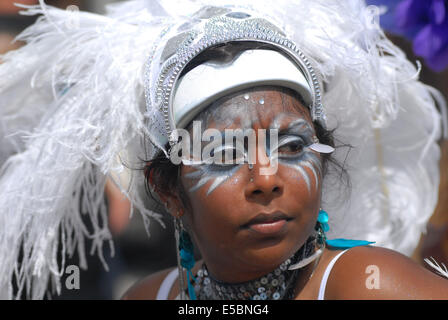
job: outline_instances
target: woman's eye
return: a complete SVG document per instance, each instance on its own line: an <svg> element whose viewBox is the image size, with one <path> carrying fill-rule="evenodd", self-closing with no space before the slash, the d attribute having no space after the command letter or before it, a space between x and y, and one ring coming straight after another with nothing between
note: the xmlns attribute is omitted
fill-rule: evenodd
<svg viewBox="0 0 448 320"><path fill-rule="evenodd" d="M279 139L279 145L277 149L278 153L280 154L287 155L291 155L300 154L303 150L305 146L304 142L300 137L296 136L287 136Z"/></svg>
<svg viewBox="0 0 448 320"><path fill-rule="evenodd" d="M302 152L304 147L303 143L297 142L292 142L285 145L279 147L278 150L279 153L300 153Z"/></svg>

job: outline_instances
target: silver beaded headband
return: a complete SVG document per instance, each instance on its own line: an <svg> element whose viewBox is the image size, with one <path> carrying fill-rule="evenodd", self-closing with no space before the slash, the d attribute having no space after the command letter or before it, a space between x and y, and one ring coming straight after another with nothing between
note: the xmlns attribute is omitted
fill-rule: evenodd
<svg viewBox="0 0 448 320"><path fill-rule="evenodd" d="M157 127L159 134L166 138L164 142L170 141L170 146L177 142L176 136L172 134L176 127L173 112L173 98L176 85L180 75L185 68L194 58L207 49L230 42L255 42L271 46L275 49L287 55L297 66L302 72L312 91L313 100L311 105L309 106L312 120L319 122L325 129L326 125L326 119L321 100L321 85L317 75L308 59L284 33L270 22L262 18L254 17L250 14L243 12L235 12L229 9L210 7L206 9L208 17L205 19L199 16L198 23L192 27L187 25L190 29L174 36L165 42L162 52L156 57L154 51L149 60L146 69L145 88L146 102L148 110L156 108L159 113L159 120L163 120L163 126L157 123L149 124ZM150 80L151 70L158 61L160 70L157 81L151 86Z"/></svg>

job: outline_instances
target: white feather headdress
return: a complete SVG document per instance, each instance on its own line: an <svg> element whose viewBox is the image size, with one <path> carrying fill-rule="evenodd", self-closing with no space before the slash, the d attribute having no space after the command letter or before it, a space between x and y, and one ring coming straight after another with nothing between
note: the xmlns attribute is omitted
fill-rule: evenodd
<svg viewBox="0 0 448 320"><path fill-rule="evenodd" d="M0 205L0 288L6 289L8 298L13 298L13 279L17 280L19 297L25 289L32 298L42 298L50 280L60 290L59 280L64 269L64 262L58 263L58 251L62 248L62 255L78 252L81 266L85 266L84 237L93 239L93 250L102 255L102 243L112 240L106 224L107 213L103 195L106 177L113 179L143 216L147 224L152 217L162 223L161 215L145 207L142 193L144 178L142 171L132 170L160 150L166 151L158 125L164 120L160 109L145 100L144 92L157 89L148 79L158 79L162 65L153 63L152 57L161 57L167 40L198 22L193 14L206 5L236 7L255 12L281 29L311 60L326 87L322 99L330 129L336 128L334 137L353 146L349 154L345 148L338 148L334 156L348 168L354 192L346 202L338 204L337 177L329 176L324 185L322 206L329 212L331 230L328 236L369 240L407 254L413 251L437 202L439 149L437 142L441 134L440 116L434 101L435 90L417 81L418 70L384 35L378 24L371 24L372 14L359 0L271 1L135 0L109 7L108 16L61 10L43 5L29 7L25 14L43 14L36 23L18 37L28 43L24 47L3 57L4 64L0 65ZM130 182L124 184L115 178L124 170L130 171ZM82 221L83 216L88 216L93 227L89 230ZM154 65L146 76L148 63Z"/></svg>

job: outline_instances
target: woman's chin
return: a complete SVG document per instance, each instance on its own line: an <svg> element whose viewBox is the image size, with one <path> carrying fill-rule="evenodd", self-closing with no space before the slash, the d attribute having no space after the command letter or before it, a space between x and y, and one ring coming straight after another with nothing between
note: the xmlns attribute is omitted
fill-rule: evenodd
<svg viewBox="0 0 448 320"><path fill-rule="evenodd" d="M270 268L275 268L286 260L294 254L300 247L295 244L299 242L291 243L283 239L272 239L271 241L267 240L263 243L259 243L256 248L252 248L247 251L248 254L246 259L247 263L256 267L262 266Z"/></svg>

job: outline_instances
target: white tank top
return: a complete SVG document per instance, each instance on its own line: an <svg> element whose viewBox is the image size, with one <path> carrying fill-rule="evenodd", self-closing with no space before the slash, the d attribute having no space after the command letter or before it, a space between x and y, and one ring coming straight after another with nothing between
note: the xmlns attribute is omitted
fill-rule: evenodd
<svg viewBox="0 0 448 320"><path fill-rule="evenodd" d="M178 276L178 269L176 268L169 272L163 281L156 296L156 300L167 300L172 287ZM324 300L325 294L326 285L331 271L334 265L341 255L345 253L349 249L346 249L338 254L331 260L326 269L322 278L320 286L317 300ZM176 298L177 301L179 299L179 295Z"/></svg>

